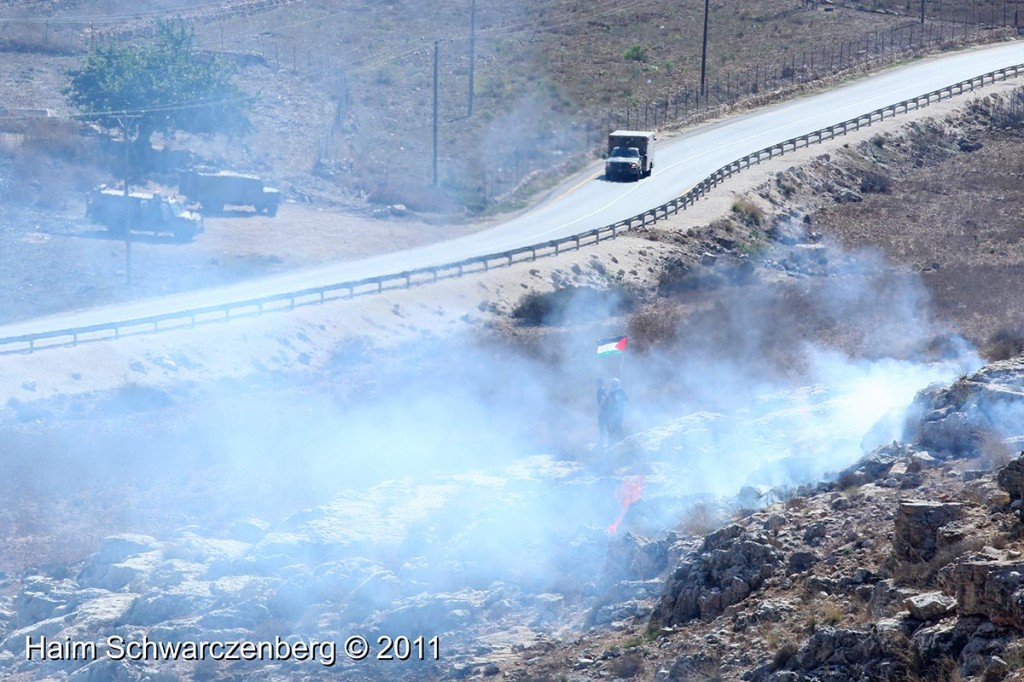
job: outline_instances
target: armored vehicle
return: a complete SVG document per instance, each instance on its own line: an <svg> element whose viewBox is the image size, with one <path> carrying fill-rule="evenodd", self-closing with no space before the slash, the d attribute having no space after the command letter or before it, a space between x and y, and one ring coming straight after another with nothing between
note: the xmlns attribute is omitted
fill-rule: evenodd
<svg viewBox="0 0 1024 682"><path fill-rule="evenodd" d="M624 178L635 180L650 176L654 166L654 149L655 133L651 131L639 131L619 130L610 134L608 140L608 154L605 166L605 177L609 180L616 180Z"/></svg>
<svg viewBox="0 0 1024 682"><path fill-rule="evenodd" d="M181 201L155 193L132 191L126 197L123 191L100 185L87 196L86 217L105 226L112 235L124 236L128 224L132 231L159 233L171 233L178 241L190 241L203 230L203 219L198 213L188 210Z"/></svg>
<svg viewBox="0 0 1024 682"><path fill-rule="evenodd" d="M197 202L204 212L217 213L223 210L225 205L244 206L252 206L257 213L265 213L271 216L276 215L281 198L279 190L265 186L261 178L257 176L237 173L230 171L210 171L193 169L182 173L179 191L192 202Z"/></svg>

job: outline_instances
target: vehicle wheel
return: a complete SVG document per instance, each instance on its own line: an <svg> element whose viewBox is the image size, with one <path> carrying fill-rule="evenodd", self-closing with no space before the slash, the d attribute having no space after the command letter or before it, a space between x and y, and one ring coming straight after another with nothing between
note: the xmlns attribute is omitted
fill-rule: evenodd
<svg viewBox="0 0 1024 682"><path fill-rule="evenodd" d="M268 207L266 212L268 216L273 217L277 215L278 209L278 203L273 203Z"/></svg>

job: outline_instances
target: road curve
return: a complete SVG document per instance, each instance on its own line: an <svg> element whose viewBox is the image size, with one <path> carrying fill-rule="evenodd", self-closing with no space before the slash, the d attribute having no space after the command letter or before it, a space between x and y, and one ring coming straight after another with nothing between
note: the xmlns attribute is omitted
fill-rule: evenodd
<svg viewBox="0 0 1024 682"><path fill-rule="evenodd" d="M622 220L673 199L718 168L749 153L863 114L1000 68L1024 63L1024 40L992 47L935 57L887 71L826 92L793 100L696 129L658 144L654 176L639 183L609 183L600 178L596 164L564 184L562 190L553 193L554 198L510 220L475 234L411 249L313 269L302 270L226 286L48 316L0 326L0 337L18 336L150 316L262 297L284 292L395 273L507 250L569 235Z"/></svg>

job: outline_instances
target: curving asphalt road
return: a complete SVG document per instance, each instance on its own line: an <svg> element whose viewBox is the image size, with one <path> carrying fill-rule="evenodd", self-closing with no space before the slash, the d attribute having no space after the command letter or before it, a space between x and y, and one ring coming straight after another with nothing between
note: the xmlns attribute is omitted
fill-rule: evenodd
<svg viewBox="0 0 1024 682"><path fill-rule="evenodd" d="M567 182L547 201L517 217L483 231L452 240L365 259L274 276L228 286L60 314L0 326L0 338L162 314L272 295L277 293L366 278L450 262L549 240L617 222L669 201L718 168L738 158L781 141L817 130L852 117L1004 67L1024 63L1024 40L994 47L926 59L821 94L805 97L697 129L658 145L654 176L638 183L609 183L598 177L596 165Z"/></svg>

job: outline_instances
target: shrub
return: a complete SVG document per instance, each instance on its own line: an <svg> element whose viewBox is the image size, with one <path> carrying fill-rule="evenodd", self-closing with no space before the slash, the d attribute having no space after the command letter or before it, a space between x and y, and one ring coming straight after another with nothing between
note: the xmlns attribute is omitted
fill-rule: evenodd
<svg viewBox="0 0 1024 682"><path fill-rule="evenodd" d="M732 211L741 219L743 223L752 226L761 226L765 221L765 215L762 209L749 199L742 198L735 201L732 206Z"/></svg>
<svg viewBox="0 0 1024 682"><path fill-rule="evenodd" d="M863 193L885 193L890 190L892 183L892 178L885 174L875 171L867 171L861 179L860 190Z"/></svg>
<svg viewBox="0 0 1024 682"><path fill-rule="evenodd" d="M652 348L667 346L675 341L681 324L682 313L677 306L662 303L659 305L645 308L631 315L627 325L627 332L634 349L638 352L644 352Z"/></svg>
<svg viewBox="0 0 1024 682"><path fill-rule="evenodd" d="M632 311L636 307L637 298L634 292L620 288L600 290L589 287L566 287L550 292L532 292L524 296L517 304L512 312L512 317L521 323L529 325L555 325L567 322L577 322L601 319Z"/></svg>
<svg viewBox="0 0 1024 682"><path fill-rule="evenodd" d="M691 536L704 536L716 530L722 522L719 512L706 502L698 502L687 509L680 524L680 530Z"/></svg>
<svg viewBox="0 0 1024 682"><path fill-rule="evenodd" d="M632 61L642 62L646 61L649 49L649 46L636 44L626 49L623 55L625 59Z"/></svg>
<svg viewBox="0 0 1024 682"><path fill-rule="evenodd" d="M786 642L777 650L773 657L773 666L775 670L781 670L798 651L798 646L794 643L790 642Z"/></svg>
<svg viewBox="0 0 1024 682"><path fill-rule="evenodd" d="M1018 329L1004 327L998 330L989 337L985 345L984 352L985 357L991 361L998 361L1013 358L1024 352L1024 332Z"/></svg>

